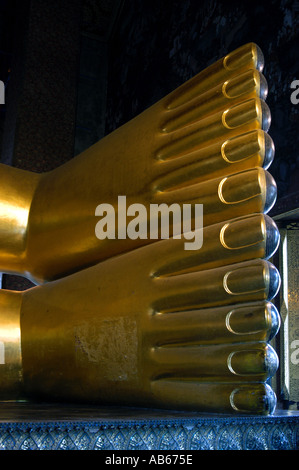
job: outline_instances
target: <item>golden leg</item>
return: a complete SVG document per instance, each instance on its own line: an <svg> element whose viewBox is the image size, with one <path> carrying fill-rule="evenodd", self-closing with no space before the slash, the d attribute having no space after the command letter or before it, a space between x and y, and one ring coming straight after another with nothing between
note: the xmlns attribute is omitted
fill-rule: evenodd
<svg viewBox="0 0 299 470"><path fill-rule="evenodd" d="M59 278L114 256L153 242L149 235L145 238L132 240L128 237L100 240L95 236L95 227L100 218L96 214L96 208L102 204L110 204L118 214L118 196L126 196L128 206L135 203L142 204L148 212L152 204L191 204L200 203L204 205L204 215L203 222L206 226L255 212L267 212L275 200L275 183L266 170L271 163L274 153L273 143L267 133L271 115L264 101L267 93L266 82L261 73L263 65L261 52L255 44L248 44L229 54L205 70L135 118L66 164L48 173L34 176L34 185L30 183L33 177L30 173L23 172L22 179L33 189L26 201L26 218L22 218L23 211L12 218L14 207L22 207L24 197L22 185L18 185L17 169L16 182L9 180L5 191L11 192L14 184L17 189L16 198L5 206L6 217L1 220L1 248L0 267L2 271L20 273L39 283ZM15 226L22 239L13 245L9 244L10 232ZM0 172L6 177L7 167L0 165ZM6 199L1 189L0 199ZM10 225L5 222L13 219Z"/></svg>
<svg viewBox="0 0 299 470"><path fill-rule="evenodd" d="M27 242L29 213L33 197L39 182L39 175L0 164L1 185L0 194L0 270L7 273L12 272L20 273L25 275L28 269L27 260Z"/></svg>
<svg viewBox="0 0 299 470"><path fill-rule="evenodd" d="M264 259L253 259L223 266L215 260L213 269L199 270L195 270L200 251L188 252L178 245L183 241L170 238L110 259L72 275L15 295L21 295L20 320L23 387L25 396L32 399L77 401L82 402L226 412L271 413L275 406L275 395L266 384L267 379L275 373L278 364L276 354L267 342L277 333L279 325L278 313L270 301L279 288L279 275L273 265ZM248 239L249 252L255 231L257 244L266 254L269 240L261 236L259 220ZM244 246L234 248L242 260L244 255ZM219 241L207 238L207 245L216 246ZM233 242L234 236L232 232L225 240ZM178 273L181 265L187 272L190 267L191 272ZM169 263L169 257L173 258L173 271ZM166 265L168 274L160 274ZM8 293L2 290L1 295L5 297Z"/></svg>

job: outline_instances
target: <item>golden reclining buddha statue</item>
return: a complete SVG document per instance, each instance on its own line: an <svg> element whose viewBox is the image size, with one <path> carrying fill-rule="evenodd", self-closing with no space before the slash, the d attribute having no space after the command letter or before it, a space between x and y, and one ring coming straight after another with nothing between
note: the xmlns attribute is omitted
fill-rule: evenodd
<svg viewBox="0 0 299 470"><path fill-rule="evenodd" d="M274 156L274 145L268 133L271 117L266 103L267 83L262 73L264 57L257 45L250 43L228 54L136 117L61 167L39 175L1 164L0 271L8 273L16 273L35 281L36 286L23 292L0 290L1 331L0 340L0 399L46 400L215 412L269 414L275 409L276 397L268 383L278 367L277 355L269 342L277 333L280 323L279 314L271 301L279 290L279 272L269 260L279 245L279 232L274 222L267 214L276 200L276 185L268 170ZM169 235L164 237L160 226L158 236L151 237L152 208L191 208L188 231L177 232L174 214L168 213ZM198 236L198 246L186 249L186 240ZM204 212L199 226L195 208L200 206ZM129 236L124 227L131 223L133 236ZM158 221L162 225L161 211Z"/></svg>

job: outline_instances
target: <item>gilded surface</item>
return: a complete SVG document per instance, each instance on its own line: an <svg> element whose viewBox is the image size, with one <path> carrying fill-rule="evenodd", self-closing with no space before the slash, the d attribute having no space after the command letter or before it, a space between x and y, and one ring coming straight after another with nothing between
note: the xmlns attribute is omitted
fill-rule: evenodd
<svg viewBox="0 0 299 470"><path fill-rule="evenodd" d="M1 252L0 267L2 271L21 274L41 285L16 295L20 303L11 303L11 315L20 318L21 351L18 356L19 381L15 386L24 397L57 400L239 413L270 414L275 409L276 395L267 383L278 367L277 355L267 342L279 331L279 315L271 301L278 291L280 283L278 271L268 260L278 247L279 234L274 222L266 215L276 200L276 185L268 170L274 155L274 145L267 133L270 123L270 112L265 102L268 87L262 74L263 62L262 53L255 44L247 44L226 56L71 161L48 173L36 175L1 165L0 170L5 180L0 231ZM202 248L193 251L185 250L184 241L176 237L163 240L151 239L149 231L141 238L121 236L123 215L118 204L120 196L125 196L128 205L141 204L149 215L153 204L203 205ZM116 235L99 240L95 233L97 208L102 203L110 205L116 214ZM3 302L7 302L7 291L0 291ZM193 214L191 230L196 228L196 219ZM150 228L151 216L143 220ZM170 238L176 227L170 224Z"/></svg>

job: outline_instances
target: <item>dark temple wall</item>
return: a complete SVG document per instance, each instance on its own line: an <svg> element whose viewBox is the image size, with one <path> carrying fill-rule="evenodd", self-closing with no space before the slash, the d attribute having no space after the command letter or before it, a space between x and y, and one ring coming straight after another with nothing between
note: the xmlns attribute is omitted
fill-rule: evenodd
<svg viewBox="0 0 299 470"><path fill-rule="evenodd" d="M80 24L81 0L55 0L55 2L46 2L42 0L23 0L17 3L13 47L14 54L11 63L11 76L6 95L7 106L3 136L2 153L2 162L24 169L39 172L48 171L58 166L72 158L74 146L76 101L77 95L77 81L80 45Z"/></svg>
<svg viewBox="0 0 299 470"><path fill-rule="evenodd" d="M299 1L278 0L274 1L251 1L163 0L126 0L114 36L110 51L106 129L107 134L136 115L228 52L250 41L257 43L263 51L265 58L264 74L268 82L269 92L267 101L272 114L272 124L269 132L275 142L276 156L270 171L275 178L278 186L278 200L298 190L299 162L298 148L299 140L299 106L291 103L291 84L294 79L299 79ZM293 198L291 202L298 205L299 201Z"/></svg>

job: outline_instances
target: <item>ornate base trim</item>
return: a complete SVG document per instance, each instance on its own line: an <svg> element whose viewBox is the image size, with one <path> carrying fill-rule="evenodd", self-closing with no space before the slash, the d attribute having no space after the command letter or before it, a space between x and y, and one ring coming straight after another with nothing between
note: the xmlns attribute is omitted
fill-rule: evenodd
<svg viewBox="0 0 299 470"><path fill-rule="evenodd" d="M5 403L0 406L0 450L155 450L295 450L299 448L299 412L280 411L271 416L234 416L172 412L157 410L62 406L17 404Z"/></svg>

